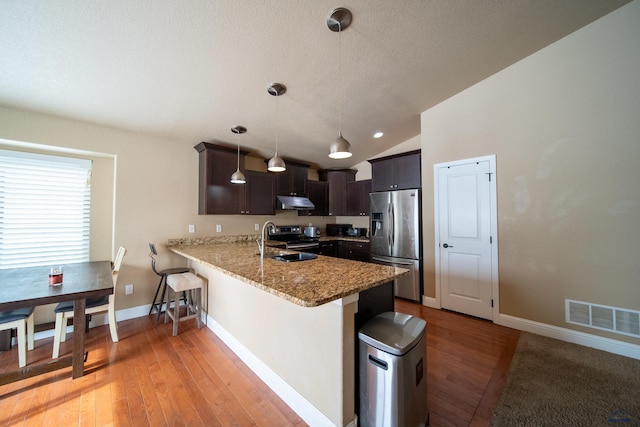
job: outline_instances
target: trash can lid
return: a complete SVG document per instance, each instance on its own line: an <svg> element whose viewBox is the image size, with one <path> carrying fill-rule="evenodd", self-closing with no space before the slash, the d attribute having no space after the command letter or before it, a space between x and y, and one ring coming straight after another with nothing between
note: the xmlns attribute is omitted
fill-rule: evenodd
<svg viewBox="0 0 640 427"><path fill-rule="evenodd" d="M422 319L403 313L393 312L386 312L376 316L363 325L360 330L358 335L360 340L382 351L399 356L404 354L413 348L425 333L426 322Z"/></svg>

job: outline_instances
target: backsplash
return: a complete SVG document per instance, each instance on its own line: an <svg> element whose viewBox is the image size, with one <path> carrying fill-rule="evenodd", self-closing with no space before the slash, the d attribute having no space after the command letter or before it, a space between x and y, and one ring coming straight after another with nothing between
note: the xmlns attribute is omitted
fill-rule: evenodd
<svg viewBox="0 0 640 427"><path fill-rule="evenodd" d="M229 235L214 237L205 237L167 239L167 246L188 245L196 245L219 244L224 243L245 242L254 241L259 237L258 233L253 235Z"/></svg>

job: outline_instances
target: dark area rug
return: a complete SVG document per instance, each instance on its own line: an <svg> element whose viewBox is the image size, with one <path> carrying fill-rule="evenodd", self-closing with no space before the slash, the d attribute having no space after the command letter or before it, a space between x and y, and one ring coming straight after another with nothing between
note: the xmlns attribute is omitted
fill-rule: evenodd
<svg viewBox="0 0 640 427"><path fill-rule="evenodd" d="M493 427L536 426L640 426L640 360L633 359L594 349L533 334L522 331L519 342L508 372L506 382L490 423Z"/></svg>

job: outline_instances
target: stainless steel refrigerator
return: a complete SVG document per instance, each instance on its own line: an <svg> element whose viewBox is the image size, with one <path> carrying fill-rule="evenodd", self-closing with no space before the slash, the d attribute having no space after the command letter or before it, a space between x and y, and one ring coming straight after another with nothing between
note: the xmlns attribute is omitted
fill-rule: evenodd
<svg viewBox="0 0 640 427"><path fill-rule="evenodd" d="M422 271L421 206L421 196L419 188L418 189L402 190L370 193L370 240L371 262L410 269L410 273L395 280L394 284L395 296L415 301L421 302L423 277Z"/></svg>

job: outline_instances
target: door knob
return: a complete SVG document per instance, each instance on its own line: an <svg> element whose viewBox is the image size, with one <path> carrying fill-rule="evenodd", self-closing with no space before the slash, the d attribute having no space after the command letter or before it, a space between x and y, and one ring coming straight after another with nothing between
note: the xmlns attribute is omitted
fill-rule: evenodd
<svg viewBox="0 0 640 427"><path fill-rule="evenodd" d="M451 246L446 243L444 243L443 246L444 248L448 248L451 247L451 248L454 246Z"/></svg>

